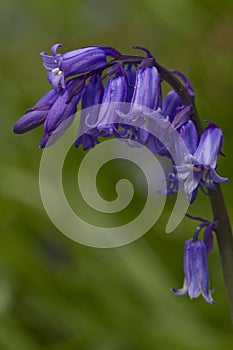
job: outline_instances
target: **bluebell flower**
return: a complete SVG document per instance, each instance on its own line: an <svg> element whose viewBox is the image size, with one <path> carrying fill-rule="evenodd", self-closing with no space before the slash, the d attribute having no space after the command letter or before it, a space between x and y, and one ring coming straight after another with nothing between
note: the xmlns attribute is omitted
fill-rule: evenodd
<svg viewBox="0 0 233 350"><path fill-rule="evenodd" d="M214 300L212 299L211 292L212 290L209 284L208 262L207 259L207 250L204 241L197 239L191 239L185 242L184 253L184 273L185 277L184 282L182 289L171 289L177 295L183 295L188 294L191 299L196 298L201 294L208 303L214 304Z"/></svg>
<svg viewBox="0 0 233 350"><path fill-rule="evenodd" d="M37 102L33 108L28 109L22 117L16 122L14 126L13 131L18 134L24 133L33 129L43 124L47 116L49 111L53 105L60 95L56 90L52 89L46 94Z"/></svg>
<svg viewBox="0 0 233 350"><path fill-rule="evenodd" d="M179 133L182 138L183 139L189 153L193 156L198 146L198 136L196 128L194 123L192 120L188 120L187 122L182 125L179 129Z"/></svg>
<svg viewBox="0 0 233 350"><path fill-rule="evenodd" d="M128 87L127 92L126 102L130 103L132 99L135 90L136 82L136 68L135 70L132 64L129 64L125 70L125 73L127 77L127 83Z"/></svg>
<svg viewBox="0 0 233 350"><path fill-rule="evenodd" d="M154 58L145 58L137 69L136 72L135 83L134 90L132 95L130 111L126 115L118 112L119 115L127 118L132 119L136 117L144 116L145 112L145 109L152 110L156 110L160 107L162 103L161 86L161 80L157 69L154 65Z"/></svg>
<svg viewBox="0 0 233 350"><path fill-rule="evenodd" d="M179 108L183 105L181 100L177 93L173 90L172 90L168 92L165 97L162 104L162 111L161 111L164 116L168 116L170 120L172 122Z"/></svg>
<svg viewBox="0 0 233 350"><path fill-rule="evenodd" d="M54 88L58 91L65 88L65 79L74 75L86 73L93 70L104 68L107 62L107 56L113 57L117 57L120 53L112 47L100 46L94 46L86 47L81 49L70 51L66 53L62 54L57 53L57 48L63 45L59 44L56 44L51 47L52 56L46 54L46 52L40 52L43 59L44 67L49 71L47 76L49 81Z"/></svg>
<svg viewBox="0 0 233 350"><path fill-rule="evenodd" d="M84 91L82 98L82 103L81 107L79 127L77 139L74 146L78 147L82 145L84 150L94 147L99 142L98 137L100 136L100 132L97 127L98 123L98 117L100 108L100 104L102 103L104 91L104 87L102 82L101 75L98 73L93 75L87 84ZM89 108L93 106L95 108Z"/></svg>
<svg viewBox="0 0 233 350"><path fill-rule="evenodd" d="M175 166L175 168L179 173L179 179L184 181L184 190L188 196L192 196L193 193L199 185L204 185L209 189L214 190L215 186L214 182L226 182L228 179L219 176L216 172L217 162L217 158L221 150L223 139L222 130L213 123L209 123L201 136L199 143L197 145L197 135L192 124L189 122L182 130L181 134L189 150L192 163L188 163L183 158L184 164Z"/></svg>
<svg viewBox="0 0 233 350"><path fill-rule="evenodd" d="M102 104L100 108L97 127L101 132L102 136L111 136L113 135L118 136L127 131L120 131L118 128L118 123L115 123L117 114L119 113L123 113L122 108L126 107L125 103L126 101L128 88L126 75L124 71L119 64L114 68L113 73L115 70L115 76L108 79L106 85L105 91L103 97ZM120 123L120 117L119 120Z"/></svg>
<svg viewBox="0 0 233 350"><path fill-rule="evenodd" d="M104 90L101 75L107 64L107 58L117 58L120 54L118 51L111 47L104 46L88 47L61 54L57 53L57 49L61 44L57 44L52 47L52 57L43 52L41 53L45 67L48 71L48 78L53 88L49 93L42 97L34 107L26 111L25 115L16 122L14 128L14 132L21 133L32 129L44 123L44 134L40 142L40 147L46 147L53 143L60 137L73 121L77 108L78 103L82 100L82 108L86 108L102 102L103 94ZM100 133L99 128L94 129L86 135L84 148L86 149L98 143L97 137ZM119 93L119 85L115 84L111 91L111 98L109 102L118 100L123 102L125 98L118 99ZM122 75L117 73L115 78L110 78L108 83L124 80ZM102 95L100 100L98 94L100 89ZM79 143L82 140L77 140L76 147ZM98 81L94 82L98 75ZM97 87L91 87L92 83ZM125 88L125 95L128 88ZM82 115L82 120L86 119Z"/></svg>
<svg viewBox="0 0 233 350"><path fill-rule="evenodd" d="M83 91L83 87L78 81L79 91L78 89L75 95L72 90L76 89L75 83L77 78L76 78L69 81L66 88L59 96L55 102L51 107L47 115L46 119L44 123L44 129L45 133L40 142L40 147L42 148L49 145L53 143L64 133L67 128L72 122L75 116L77 110L77 106L82 96ZM48 144L48 141L51 136L51 140Z"/></svg>

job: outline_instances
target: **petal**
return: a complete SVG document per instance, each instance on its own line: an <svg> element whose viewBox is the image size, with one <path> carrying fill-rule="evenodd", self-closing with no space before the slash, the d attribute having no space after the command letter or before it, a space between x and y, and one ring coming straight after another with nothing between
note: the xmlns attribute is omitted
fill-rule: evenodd
<svg viewBox="0 0 233 350"><path fill-rule="evenodd" d="M153 135L149 133L149 135L146 144L147 148L153 153L161 155L167 155L168 157L168 153L167 149L161 141Z"/></svg>
<svg viewBox="0 0 233 350"><path fill-rule="evenodd" d="M163 101L162 108L162 114L166 116L169 116L170 121L172 122L175 115L177 111L178 107L180 107L182 106L182 102L180 98L177 93L173 90L169 92L168 93L164 99Z"/></svg>
<svg viewBox="0 0 233 350"><path fill-rule="evenodd" d="M202 135L197 149L195 153L195 157L199 163L204 165L205 166L209 166L214 169L215 169L217 161L217 157L220 151L223 141L223 139L222 130L214 124L210 123L204 131Z"/></svg>
<svg viewBox="0 0 233 350"><path fill-rule="evenodd" d="M46 52L41 52L40 54L42 57L43 61L43 65L47 70L52 71L52 70L57 68L57 64L55 58L52 56L47 55Z"/></svg>
<svg viewBox="0 0 233 350"><path fill-rule="evenodd" d="M197 148L198 140L198 136L196 128L193 122L193 121L190 120L179 128L179 133L184 141L187 148L190 154L193 155L195 152Z"/></svg>
<svg viewBox="0 0 233 350"><path fill-rule="evenodd" d="M60 70L64 72L65 78L76 74L81 74L104 67L107 62L106 57L106 53L101 48L97 47L88 47L86 48L80 49L68 52L64 54L58 58L58 66Z"/></svg>
<svg viewBox="0 0 233 350"><path fill-rule="evenodd" d="M57 49L63 45L60 43L56 44L54 44L51 49L51 51L52 55L57 56Z"/></svg>
<svg viewBox="0 0 233 350"><path fill-rule="evenodd" d="M198 192L198 187L196 187L196 189L191 193L190 194L188 197L189 197L189 201L191 205L195 200L197 196Z"/></svg>
<svg viewBox="0 0 233 350"><path fill-rule="evenodd" d="M228 181L228 178L226 178L219 176L215 170L211 169L210 169L207 175L207 177L206 181L209 181L207 180L221 183L224 183Z"/></svg>
<svg viewBox="0 0 233 350"><path fill-rule="evenodd" d="M126 101L127 91L128 86L127 85L126 77L122 74L108 80L103 98L103 103L120 102L124 102Z"/></svg>
<svg viewBox="0 0 233 350"><path fill-rule="evenodd" d="M191 170L189 165L184 165L178 166L174 165L174 168L177 173L177 175L179 179L180 180L184 180L186 179L191 175L189 174L193 171Z"/></svg>
<svg viewBox="0 0 233 350"><path fill-rule="evenodd" d="M208 267L207 256L207 252L206 247L204 242L200 240L198 240L195 245L196 251L195 249L196 262L196 266L197 278L200 290L203 296L206 301L213 304L214 302L212 298L210 293L209 278Z"/></svg>
<svg viewBox="0 0 233 350"><path fill-rule="evenodd" d="M182 296L187 294L188 290L186 282L186 280L184 280L184 283L182 288L181 289L177 289L173 288L171 290L174 294Z"/></svg>
<svg viewBox="0 0 233 350"><path fill-rule="evenodd" d="M46 131L40 141L39 147L42 148L48 147L55 143L65 132L67 129L72 123L74 119L75 115L76 114L73 114L68 117L68 118L64 120L59 124L57 128L50 132L48 134Z"/></svg>
<svg viewBox="0 0 233 350"><path fill-rule="evenodd" d="M49 110L52 105L56 100L59 96L55 90L51 90L40 99L33 108L27 110L25 114L15 123L13 131L16 133L20 134L31 130L37 127L42 124L45 120Z"/></svg>
<svg viewBox="0 0 233 350"><path fill-rule="evenodd" d="M34 108L40 108L44 107L48 108L50 106L55 102L59 95L55 89L52 89L41 98L36 104Z"/></svg>
<svg viewBox="0 0 233 350"><path fill-rule="evenodd" d="M143 111L144 107L148 108L152 110L157 110L161 105L161 87L159 74L157 70L154 66L146 65L149 59L145 59L142 63L142 66L137 69L136 74L136 79L134 92L132 98L132 107L130 113L130 118L134 118L137 115L144 115Z"/></svg>
<svg viewBox="0 0 233 350"><path fill-rule="evenodd" d="M44 123L46 117L48 113L48 111L32 111L22 116L15 124L13 129L16 134L23 134L23 133L31 130Z"/></svg>
<svg viewBox="0 0 233 350"><path fill-rule="evenodd" d="M193 239L190 239L186 241L184 245L184 271L185 279L187 286L189 286L192 276L192 266L191 261L192 263L193 245Z"/></svg>
<svg viewBox="0 0 233 350"><path fill-rule="evenodd" d="M96 125L100 130L105 130L111 134L113 133L112 123L116 122L115 121L115 117L117 112L124 114L125 110L122 110L122 108L126 107L124 103L122 103L126 101L127 93L127 87L128 89L126 78L124 74L108 79L106 86L98 118Z"/></svg>
<svg viewBox="0 0 233 350"><path fill-rule="evenodd" d="M43 110L39 111L35 110L34 111L28 112L17 121L14 126L13 131L18 134L24 133L33 129L44 123L45 120L48 113L48 111L47 110Z"/></svg>
<svg viewBox="0 0 233 350"><path fill-rule="evenodd" d="M81 76L74 78L71 80L70 81L70 85L68 89L68 97L66 103L70 103L74 97L84 92L85 87L86 77L84 76Z"/></svg>
<svg viewBox="0 0 233 350"><path fill-rule="evenodd" d="M100 106L101 102L102 103L104 92L104 87L100 76L97 74L92 77L88 84L87 84L82 97L82 106L80 116L80 122L84 123L87 127L92 127L97 126ZM94 108L89 108L87 107L92 107L90 106L97 106Z"/></svg>
<svg viewBox="0 0 233 350"><path fill-rule="evenodd" d="M80 114L80 119L79 123L78 134L75 146L79 147L82 143L84 151L94 146L98 142L99 130L93 126L97 123L99 114L100 104L102 101L104 90L101 78L99 74L96 74L92 76L85 89L82 98L82 106Z"/></svg>
<svg viewBox="0 0 233 350"><path fill-rule="evenodd" d="M77 95L73 97L71 101L68 104L67 101L70 96L70 92L72 91L73 87L73 81L70 81L69 85L67 87L64 91L57 99L49 111L45 122L44 127L45 132L49 134L50 133L56 129L59 125L61 123L75 113L77 109L77 105L81 98L82 94L82 92L78 93Z"/></svg>
<svg viewBox="0 0 233 350"><path fill-rule="evenodd" d="M56 71L56 69L52 71L50 71L48 72L47 77L49 82L54 89L59 92L60 91L65 88L64 74L58 68Z"/></svg>
<svg viewBox="0 0 233 350"><path fill-rule="evenodd" d="M127 78L128 89L127 90L127 95L126 102L131 102L135 88L136 78L136 71L135 69L131 69L131 67L125 71Z"/></svg>
<svg viewBox="0 0 233 350"><path fill-rule="evenodd" d="M203 259L203 256L201 255L203 246L205 247L204 243L202 241L196 240L198 241L193 240L192 242L191 251L189 259L190 269L191 274L190 278L190 282L188 286L188 293L191 299L194 298L198 297L201 293L200 284L198 278L199 271L200 267L200 259ZM206 255L206 250L203 251Z"/></svg>
<svg viewBox="0 0 233 350"><path fill-rule="evenodd" d="M147 142L149 138L150 133L146 130L147 129L142 128L139 127L138 129L136 141L143 145L145 145Z"/></svg>
<svg viewBox="0 0 233 350"><path fill-rule="evenodd" d="M185 242L184 264L184 269L185 277L187 285L188 293L191 299L199 296L201 292L199 286L197 278L197 265L196 246L197 242L192 239L189 240Z"/></svg>
<svg viewBox="0 0 233 350"><path fill-rule="evenodd" d="M192 106L183 106L179 108L174 118L172 123L173 127L177 129L187 122L188 122L189 119L192 111L193 110Z"/></svg>
<svg viewBox="0 0 233 350"><path fill-rule="evenodd" d="M77 139L75 143L75 147L79 147L81 145L83 146L83 150L87 150L94 147L95 145L99 143L98 137L91 135L87 133L85 133Z"/></svg>
<svg viewBox="0 0 233 350"><path fill-rule="evenodd" d="M184 184L184 188L185 192L188 196L192 194L192 192L196 189L200 182L202 177L202 172L192 172L192 174L190 173Z"/></svg>
<svg viewBox="0 0 233 350"><path fill-rule="evenodd" d="M58 47L62 46L62 44L56 44L51 47L52 56L47 55L47 53L43 51L40 54L43 60L43 64L46 69L50 71L57 68L58 66L57 57L58 57L61 55L56 53Z"/></svg>
<svg viewBox="0 0 233 350"><path fill-rule="evenodd" d="M210 286L208 290L209 291L203 292L202 290L202 295L205 300L206 301L211 304L215 304L215 302L212 297L211 292L212 292L212 288Z"/></svg>

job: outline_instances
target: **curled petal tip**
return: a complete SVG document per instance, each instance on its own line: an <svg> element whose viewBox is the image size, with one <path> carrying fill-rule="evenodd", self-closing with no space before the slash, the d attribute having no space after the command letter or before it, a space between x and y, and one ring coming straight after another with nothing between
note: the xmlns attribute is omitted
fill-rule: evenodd
<svg viewBox="0 0 233 350"><path fill-rule="evenodd" d="M55 56L56 56L57 52L56 52L59 46L60 47L63 45L60 43L56 43L58 44L54 44L51 49L51 53Z"/></svg>
<svg viewBox="0 0 233 350"><path fill-rule="evenodd" d="M183 288L179 289L171 288L171 290L170 288L171 292L175 293L174 294L182 296L187 294L187 289Z"/></svg>

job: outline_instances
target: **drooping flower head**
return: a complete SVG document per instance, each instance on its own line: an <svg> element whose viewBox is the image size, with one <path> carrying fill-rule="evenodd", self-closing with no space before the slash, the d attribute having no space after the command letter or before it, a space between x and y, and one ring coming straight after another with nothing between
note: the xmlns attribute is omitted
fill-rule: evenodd
<svg viewBox="0 0 233 350"><path fill-rule="evenodd" d="M15 123L14 132L23 133L44 124L44 134L40 142L40 147L46 147L57 141L71 124L75 117L78 105L81 101L80 124L77 139L75 143L76 147L82 146L86 150L96 145L99 141L99 137L114 137L132 140L147 147L151 152L170 157L169 147L173 147L171 134L171 130L176 130L184 142L190 154L189 160L185 159L182 149L177 148L177 158L181 161L174 163L174 175L170 174L167 184L169 188L168 193L174 193L182 183L186 193L189 197L191 202L195 199L198 188L215 189L214 183L228 181L216 173L217 160L223 141L222 130L210 122L199 139L196 127L192 119L193 109L191 105L183 102L181 97L177 91L171 90L163 99L161 85L163 80L163 76L160 70L161 66L157 64L155 59L147 49L136 47L146 52L146 57L138 56L124 55L114 48L107 46L90 46L64 53L57 52L62 44L54 44L51 50L52 55L42 52L41 54L44 66L48 71L47 76L52 89L39 100L33 108L27 110L25 114ZM191 99L195 96L192 85L184 75L177 71L170 72L181 80ZM100 105L93 116L83 110L96 105ZM155 131L162 137L154 137ZM161 142L161 138L167 142Z"/></svg>
<svg viewBox="0 0 233 350"><path fill-rule="evenodd" d="M205 244L202 240L197 240L191 239L185 242L184 255L184 273L185 275L184 284L181 290L173 289L171 290L177 295L183 295L188 294L191 299L196 298L201 294L208 303L214 304L211 294L211 288L209 284L209 278L207 256L207 252Z"/></svg>
<svg viewBox="0 0 233 350"><path fill-rule="evenodd" d="M201 223L196 229L194 233L193 238L186 241L184 247L184 275L185 275L183 287L180 289L171 289L177 295L183 295L188 294L191 299L196 298L200 295L209 303L214 304L211 294L212 290L209 283L208 260L207 258L213 247L213 231L216 229L217 223L216 221L211 222L202 218L198 217L194 217L190 215L186 215L190 218L196 220L201 221ZM200 231L205 227L204 234L204 239L202 240L198 238Z"/></svg>

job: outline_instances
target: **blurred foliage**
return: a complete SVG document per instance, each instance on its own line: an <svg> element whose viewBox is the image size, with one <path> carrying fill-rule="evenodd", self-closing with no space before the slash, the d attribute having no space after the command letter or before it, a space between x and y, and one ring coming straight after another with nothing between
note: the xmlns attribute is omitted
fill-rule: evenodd
<svg viewBox="0 0 233 350"><path fill-rule="evenodd" d="M1 174L0 189L1 229L0 260L0 349L5 350L61 350L86 349L90 350L185 349L232 349L233 341L219 257L216 247L209 260L211 280L215 290L215 306L208 305L201 298L192 302L185 298L176 297L169 291L170 287L180 287L183 279L182 265L183 241L191 237L195 224L185 219L171 236L164 233L165 224L174 203L169 199L163 215L153 229L137 242L121 248L105 250L82 246L66 238L52 225L43 208L39 194L38 173L41 151L37 146L42 130L38 129L23 136L12 135L13 123L49 89L39 54L42 50L49 51L51 45L57 42L63 42L65 51L88 45L111 45L126 53L133 52L132 45L147 46L162 64L183 71L191 80L195 89L197 105L202 119L213 120L223 129L225 137L224 151L228 157L220 160L219 173L231 179L223 188L229 212L233 211L231 175L233 171L231 157L233 142L232 133L233 57L233 4L231 0L214 1L206 0L76 0L58 1L1 0L0 22L1 126ZM105 196L114 192L115 181L125 175L122 166L115 164L108 167L102 172L99 187ZM199 193L198 200L190 209L190 213L211 218L208 199ZM128 213L129 217L141 208L142 193L136 188L136 200ZM72 157L83 157L82 150L72 150L68 163L72 164ZM73 176L73 170L67 166L67 177Z"/></svg>

